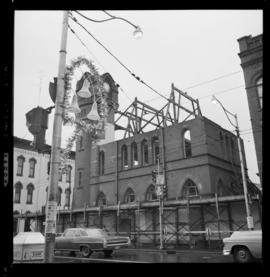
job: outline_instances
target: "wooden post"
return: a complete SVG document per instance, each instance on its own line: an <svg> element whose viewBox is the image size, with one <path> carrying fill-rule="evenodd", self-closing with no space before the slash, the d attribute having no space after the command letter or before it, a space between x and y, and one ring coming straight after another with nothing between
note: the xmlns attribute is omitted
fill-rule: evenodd
<svg viewBox="0 0 270 277"><path fill-rule="evenodd" d="M154 233L156 230L156 225L155 212L155 208L152 208L152 214L153 228ZM156 234L154 234L153 237L154 245L156 245Z"/></svg>
<svg viewBox="0 0 270 277"><path fill-rule="evenodd" d="M77 223L77 214L75 213L73 217L73 227L76 227Z"/></svg>
<svg viewBox="0 0 270 277"><path fill-rule="evenodd" d="M218 200L218 196L216 192L215 195L215 202L217 215L218 225L218 229L219 239L221 243L221 239L220 226L220 218L219 209Z"/></svg>
<svg viewBox="0 0 270 277"><path fill-rule="evenodd" d="M190 230L191 232L190 227L190 203L189 194L189 190L187 190L187 222L189 233L189 246L191 249L191 235Z"/></svg>
<svg viewBox="0 0 270 277"><path fill-rule="evenodd" d="M70 209L70 219L69 220L71 225L72 219L72 209Z"/></svg>
<svg viewBox="0 0 270 277"><path fill-rule="evenodd" d="M100 228L103 228L103 221L102 214L101 205L99 208L99 222Z"/></svg>
<svg viewBox="0 0 270 277"><path fill-rule="evenodd" d="M229 227L230 231L233 231L232 218L231 211L231 207L229 201L227 204L227 208L229 223Z"/></svg>
<svg viewBox="0 0 270 277"><path fill-rule="evenodd" d="M179 243L179 211L177 206L175 212L176 212L175 216L175 220L176 222L175 221L176 235L176 243L178 247Z"/></svg>
<svg viewBox="0 0 270 277"><path fill-rule="evenodd" d="M204 213L204 205L202 204L200 205L201 215L201 226L202 230L205 230L205 226ZM203 235L204 239L204 245L206 248L206 235Z"/></svg>
<svg viewBox="0 0 270 277"><path fill-rule="evenodd" d="M86 226L86 203L84 203L84 226Z"/></svg>

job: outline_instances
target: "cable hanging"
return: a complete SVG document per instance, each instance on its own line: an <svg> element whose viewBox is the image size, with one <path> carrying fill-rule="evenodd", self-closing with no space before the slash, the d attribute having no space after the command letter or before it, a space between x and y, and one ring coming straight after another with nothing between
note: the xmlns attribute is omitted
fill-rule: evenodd
<svg viewBox="0 0 270 277"><path fill-rule="evenodd" d="M117 62L121 65L137 80L146 86L157 94L162 97L168 101L170 101L169 99L154 89L149 85L143 81L140 77L137 76L114 55L112 54L110 50L109 50L99 41L81 24L78 21L74 16L71 17L74 22L75 22L85 30L92 38L108 52Z"/></svg>
<svg viewBox="0 0 270 277"><path fill-rule="evenodd" d="M98 63L103 69L103 70L108 72L108 71L100 62L96 57L89 49L86 45L80 38L72 28L68 25L68 26L71 31L77 38L86 49L88 50L89 54L93 56ZM132 103L132 101L131 99L127 94L119 84L115 82L116 86L119 87L119 88Z"/></svg>
<svg viewBox="0 0 270 277"><path fill-rule="evenodd" d="M163 95L146 83L126 66L108 49L90 33L83 25L79 23L77 19L72 15L73 16L70 16L72 20L84 29L92 38L110 54L114 59L132 75L135 79L143 84L161 97L168 101L170 101L170 99ZM237 72L233 72L217 77L207 81L202 82L184 89L184 90L192 88L218 80L224 78L240 73L242 71L235 71ZM244 86L239 86L233 88L216 93L217 94L224 93L224 92L239 88ZM213 95L213 94L205 96L204 96L197 99L201 99L206 98ZM75 12L86 18L90 20L90 19L76 11ZM154 101L152 100L157 99L159 98L155 98L147 101L145 102ZM108 13L109 12L103 11L108 15L114 17ZM112 17L111 19L107 19L106 21L113 19Z"/></svg>

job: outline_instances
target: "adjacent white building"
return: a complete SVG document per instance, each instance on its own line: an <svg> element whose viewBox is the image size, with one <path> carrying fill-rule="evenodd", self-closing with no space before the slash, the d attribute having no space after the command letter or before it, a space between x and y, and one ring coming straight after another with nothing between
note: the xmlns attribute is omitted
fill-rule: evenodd
<svg viewBox="0 0 270 277"><path fill-rule="evenodd" d="M14 214L21 214L41 212L45 210L46 203L48 196L49 175L50 165L50 158L51 146L47 145L45 149L42 153L38 153L33 147L31 141L15 137L14 138L13 180L14 184L13 210ZM72 152L67 162L67 171L59 173L58 196L58 210L70 209L73 195L75 164L75 153ZM16 219L14 222L14 233L17 230L23 231L24 227L22 226L18 226Z"/></svg>

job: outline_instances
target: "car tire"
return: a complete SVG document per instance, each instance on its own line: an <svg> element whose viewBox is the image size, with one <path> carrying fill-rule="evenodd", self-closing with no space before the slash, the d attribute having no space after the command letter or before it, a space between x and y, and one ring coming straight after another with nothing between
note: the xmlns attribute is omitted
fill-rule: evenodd
<svg viewBox="0 0 270 277"><path fill-rule="evenodd" d="M91 256L92 252L92 250L87 246L83 246L82 248L81 246L81 250L82 256L86 258Z"/></svg>
<svg viewBox="0 0 270 277"><path fill-rule="evenodd" d="M104 251L104 256L107 257L111 257L113 252L113 250L104 250L103 253Z"/></svg>
<svg viewBox="0 0 270 277"><path fill-rule="evenodd" d="M240 247L236 247L233 252L234 260L235 262L240 263L248 263L253 261L253 258L248 248L242 246Z"/></svg>

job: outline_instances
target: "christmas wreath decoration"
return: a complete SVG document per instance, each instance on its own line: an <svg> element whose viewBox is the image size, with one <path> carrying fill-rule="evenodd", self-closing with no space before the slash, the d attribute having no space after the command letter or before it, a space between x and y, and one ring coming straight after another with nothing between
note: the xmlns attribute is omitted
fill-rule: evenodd
<svg viewBox="0 0 270 277"><path fill-rule="evenodd" d="M104 137L104 129L105 123L108 113L108 108L106 99L107 95L106 89L104 87L104 83L95 66L91 61L84 57L80 56L72 60L70 65L66 66L66 70L64 79L65 85L64 101L63 124L66 125L68 124L72 126L75 125L75 128L71 136L67 139L67 143L65 149L61 153L60 159L61 163L60 168L63 172L66 167L66 162L69 157L74 144L81 136L84 133L88 133L93 143L97 143L101 138L102 133ZM69 107L70 99L72 95L72 81L74 76L75 70L80 68L83 64L86 66L91 75L91 81L92 94L94 93L98 108L100 119L98 122L92 121L86 118L83 119L71 117L69 113L67 108Z"/></svg>

